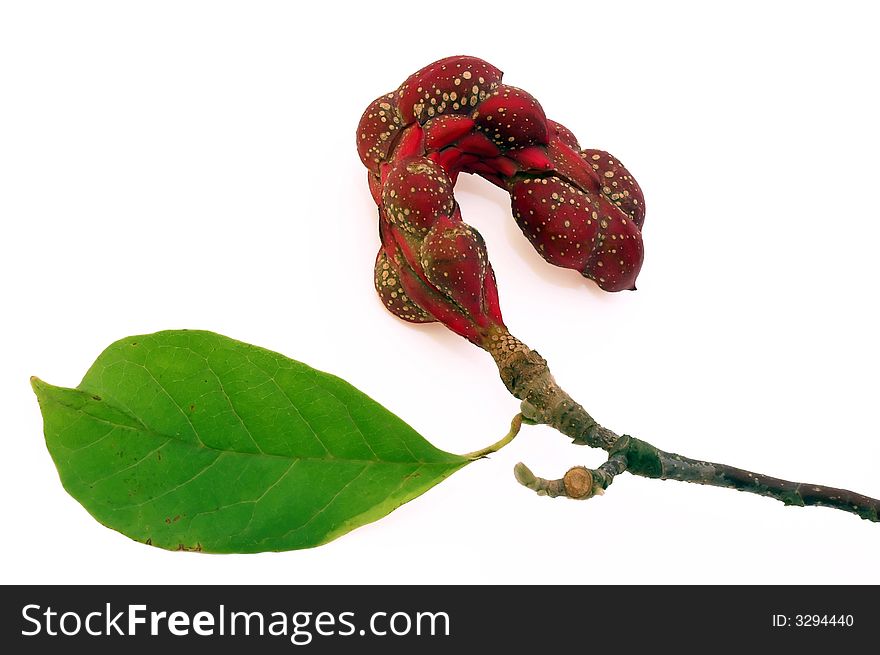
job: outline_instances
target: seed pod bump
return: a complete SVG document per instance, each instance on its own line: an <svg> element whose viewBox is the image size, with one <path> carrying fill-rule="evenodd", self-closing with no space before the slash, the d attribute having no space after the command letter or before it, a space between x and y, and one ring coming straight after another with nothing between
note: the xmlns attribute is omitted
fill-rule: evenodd
<svg viewBox="0 0 880 655"><path fill-rule="evenodd" d="M598 150L586 149L581 152L583 159L606 181L603 185L603 191L614 204L631 217L639 228L643 225L645 214L645 203L642 191L635 179L616 157L604 151Z"/></svg>
<svg viewBox="0 0 880 655"><path fill-rule="evenodd" d="M553 162L547 157L546 149L539 146L529 146L521 149L509 152L508 157L514 160L521 166L523 170L531 172L545 172L554 170Z"/></svg>
<svg viewBox="0 0 880 655"><path fill-rule="evenodd" d="M551 137L557 139L576 151L580 151L581 148L574 134L565 126L553 120L548 120L548 126Z"/></svg>
<svg viewBox="0 0 880 655"><path fill-rule="evenodd" d="M484 300L485 280L489 266L485 243L478 231L459 220L444 217L437 221L423 241L421 253L423 268L428 279L436 288L453 300L482 326L488 325Z"/></svg>
<svg viewBox="0 0 880 655"><path fill-rule="evenodd" d="M384 249L380 249L375 263L374 284L380 298L387 309L400 318L409 322L418 323L428 323L436 320L425 311L410 300L402 287L397 268L392 265Z"/></svg>
<svg viewBox="0 0 880 655"><path fill-rule="evenodd" d="M393 92L379 97L370 104L364 112L359 123L356 136L358 153L362 162L374 174L379 174L379 165L387 160L390 150L401 127L401 120L392 104Z"/></svg>
<svg viewBox="0 0 880 655"><path fill-rule="evenodd" d="M602 195L599 199L600 237L595 254L583 271L584 276L594 280L603 290L612 291L631 290L635 288L635 282L642 265L644 254L641 233L634 220L623 212Z"/></svg>
<svg viewBox="0 0 880 655"><path fill-rule="evenodd" d="M383 187L382 202L389 220L408 232L421 235L426 234L439 216L451 216L454 209L454 200L452 190L452 182L442 167L427 157L411 157L402 160L394 165L389 171Z"/></svg>
<svg viewBox="0 0 880 655"><path fill-rule="evenodd" d="M468 56L453 56L435 62L416 72L407 79L396 92L397 105L406 124L413 121L424 123L434 116L446 113L470 113L473 107L498 88L503 74L499 69L480 59Z"/></svg>
<svg viewBox="0 0 880 655"><path fill-rule="evenodd" d="M503 149L520 148L536 144L547 144L549 137L547 120L542 107L532 95L521 89L507 85L501 85L495 93L479 105L472 115L477 124L477 128L498 146Z"/></svg>
<svg viewBox="0 0 880 655"><path fill-rule="evenodd" d="M592 216L596 209L597 196L583 191L556 175L543 178L526 177L514 183L511 188L512 209L516 222L544 259L553 265L582 271L594 252L600 228L599 221Z"/></svg>
<svg viewBox="0 0 880 655"><path fill-rule="evenodd" d="M467 116L448 114L432 118L425 125L425 148L429 151L436 151L451 145L471 132L474 126L474 121Z"/></svg>
<svg viewBox="0 0 880 655"><path fill-rule="evenodd" d="M492 158L497 157L500 153L500 149L490 140L484 135L478 132L473 132L459 139L457 146L464 152L478 156L482 158Z"/></svg>

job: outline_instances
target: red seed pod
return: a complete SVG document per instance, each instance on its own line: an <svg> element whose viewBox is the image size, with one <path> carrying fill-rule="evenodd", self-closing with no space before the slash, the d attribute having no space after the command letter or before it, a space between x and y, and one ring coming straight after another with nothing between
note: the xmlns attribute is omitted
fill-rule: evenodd
<svg viewBox="0 0 880 655"><path fill-rule="evenodd" d="M575 269L610 292L633 287L643 259L640 229L644 216L644 201L637 183L619 161L604 151L582 149L574 135L563 125L547 119L538 101L524 90L501 84L502 72L481 59L459 55L434 62L408 78L395 92L378 98L366 109L358 129L358 152L369 173L370 192L379 207L382 247L376 261L375 284L384 305L402 319L414 322L438 321L475 343L483 344L496 327L503 326L495 279L481 234L463 222L451 191L460 172L475 173L510 192L513 211L521 230L544 258L554 265Z"/></svg>
<svg viewBox="0 0 880 655"><path fill-rule="evenodd" d="M599 199L599 208L598 212L600 232L595 254L582 272L584 276L593 279L604 291L635 290L635 282L641 267L644 255L641 232L636 222L608 200L603 194Z"/></svg>
<svg viewBox="0 0 880 655"><path fill-rule="evenodd" d="M421 251L421 263L426 276L432 285L457 304L481 327L487 327L490 321L485 300L485 277L490 269L484 240L476 230L463 222L458 215L452 219L444 217L438 220L424 239Z"/></svg>
<svg viewBox="0 0 880 655"><path fill-rule="evenodd" d="M581 148L574 134L565 126L555 121L548 119L548 126L551 137L555 137L576 151L580 151Z"/></svg>
<svg viewBox="0 0 880 655"><path fill-rule="evenodd" d="M377 280L377 288L383 301L392 312L410 322L424 322L424 317L402 303L417 307L433 318L475 343L481 343L489 329L494 326L503 326L494 275L488 260L483 240L477 232L463 223L456 208L453 217L440 217L424 239L402 230L387 220L385 211L380 209L380 235L387 260L380 260L379 266L387 262L396 276L393 280L400 286L394 290L386 283L384 289ZM381 269L377 269L377 276L382 277Z"/></svg>
<svg viewBox="0 0 880 655"><path fill-rule="evenodd" d="M483 296L485 308L491 324L502 326L504 325L494 272L490 263L484 280L484 287Z"/></svg>
<svg viewBox="0 0 880 655"><path fill-rule="evenodd" d="M441 322L453 331L471 340L476 340L478 333L476 328L462 310L454 305L428 282L421 268L419 251L421 247L421 240L407 235L388 222L384 211L380 209L380 219L379 230L383 249L387 256L387 262L397 276L397 280L410 304L419 308L436 321Z"/></svg>
<svg viewBox="0 0 880 655"><path fill-rule="evenodd" d="M404 261L398 269L401 284L410 299L431 316L454 332L478 345L482 339L480 331L463 311L432 287L424 282Z"/></svg>
<svg viewBox="0 0 880 655"><path fill-rule="evenodd" d="M479 104L472 116L476 122L477 128L499 147L505 149L520 148L531 145L548 143L549 135L546 116L540 104L529 92L507 85L501 85L496 92Z"/></svg>
<svg viewBox="0 0 880 655"><path fill-rule="evenodd" d="M388 154L401 127L401 120L392 104L393 92L379 97L370 104L361 117L357 131L357 149L362 162L371 172L378 174L380 164L388 159Z"/></svg>
<svg viewBox="0 0 880 655"><path fill-rule="evenodd" d="M391 262L384 248L380 248L375 264L374 283L381 300L387 309L400 318L409 322L418 323L436 322L434 318L409 299L404 290L398 273L400 262Z"/></svg>
<svg viewBox="0 0 880 655"><path fill-rule="evenodd" d="M424 124L425 136L425 148L429 151L437 151L451 145L472 131L475 124L471 118L461 115L448 114L435 117Z"/></svg>
<svg viewBox="0 0 880 655"><path fill-rule="evenodd" d="M472 319L457 305L421 277L402 256L388 260L396 265L396 271L400 284L411 303L419 307L430 316L454 332L479 345L482 338L481 331L474 323Z"/></svg>
<svg viewBox="0 0 880 655"><path fill-rule="evenodd" d="M545 147L539 146L531 146L524 148L508 152L507 156L515 161L521 166L524 171L544 172L553 171L554 167L553 163L548 156Z"/></svg>
<svg viewBox="0 0 880 655"><path fill-rule="evenodd" d="M518 172L521 170L520 166L513 160L505 156L500 156L490 159L483 159L482 162L487 165L499 175L505 178L511 178Z"/></svg>
<svg viewBox="0 0 880 655"><path fill-rule="evenodd" d="M467 56L453 56L434 62L409 77L396 92L397 106L403 120L407 124L413 121L424 123L432 117L445 113L468 113L497 88L500 83L503 73L492 65L478 58Z"/></svg>
<svg viewBox="0 0 880 655"><path fill-rule="evenodd" d="M585 149L580 154L601 177L602 185L602 190L609 199L633 219L639 228L643 225L645 214L645 205L643 193L635 179L616 157L604 151L599 150Z"/></svg>
<svg viewBox="0 0 880 655"><path fill-rule="evenodd" d="M510 188L513 214L521 230L546 261L557 266L583 271L594 252L599 232L598 197L575 186L556 175L542 178L517 178Z"/></svg>
<svg viewBox="0 0 880 655"><path fill-rule="evenodd" d="M425 157L411 157L397 162L389 169L383 185L382 203L389 221L404 230L416 235L425 235L440 216L451 216L454 209L454 200L452 192L452 182L442 167Z"/></svg>
<svg viewBox="0 0 880 655"><path fill-rule="evenodd" d="M418 123L414 123L402 129L397 137L387 163L381 165L380 169L387 169L388 165L397 163L406 158L421 156L425 154L425 144L424 131ZM383 170L382 176L384 181L387 170Z"/></svg>
<svg viewBox="0 0 880 655"><path fill-rule="evenodd" d="M479 176L506 191L508 191L508 185L507 180L501 176L495 168L482 161L478 161L469 165L467 172L479 175Z"/></svg>
<svg viewBox="0 0 880 655"><path fill-rule="evenodd" d="M473 132L459 139L456 145L464 152L478 156L482 158L494 158L500 154L500 149L490 140L484 135L478 132Z"/></svg>
<svg viewBox="0 0 880 655"><path fill-rule="evenodd" d="M453 185L457 179L458 174L462 169L462 161L466 154L456 146L450 146L441 150L428 153L427 157L447 172Z"/></svg>
<svg viewBox="0 0 880 655"><path fill-rule="evenodd" d="M560 176L564 177L583 190L599 194L601 190L601 180L599 174L584 160L579 151L573 149L559 139L554 137L550 142L547 149L548 158L552 161L554 169Z"/></svg>
<svg viewBox="0 0 880 655"><path fill-rule="evenodd" d="M427 283L420 262L421 237L403 230L398 226L388 220L386 212L380 207L380 236L384 247L392 263L403 262L416 276L421 277L423 282Z"/></svg>

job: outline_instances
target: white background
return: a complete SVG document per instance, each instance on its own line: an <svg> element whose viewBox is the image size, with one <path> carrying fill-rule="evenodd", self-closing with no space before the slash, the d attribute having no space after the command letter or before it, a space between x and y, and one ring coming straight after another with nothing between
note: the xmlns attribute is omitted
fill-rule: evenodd
<svg viewBox="0 0 880 655"><path fill-rule="evenodd" d="M548 358L557 380L604 424L671 450L793 479L839 486L880 497L880 431L876 418L880 345L877 180L880 175L877 83L878 17L870 3L620 3L384 3L9 2L0 13L0 187L2 292L2 582L197 583L470 582L879 583L880 526L833 510L788 508L768 499L719 489L621 476L603 497L582 503L538 497L514 483L511 470L520 459L548 478L575 464L599 465L604 453L575 446L548 428L529 427L503 452L469 467L386 518L314 550L241 556L171 553L138 544L98 524L63 490L42 439L42 422L28 376L74 387L101 349L120 337L171 328L208 329L284 353L345 378L392 409L440 447L469 452L501 437L517 408L487 355L439 326L406 325L385 311L371 287L378 223L355 147L355 128L364 106L417 69L442 56L473 53L504 69L505 81L536 94L549 116L569 126L584 144L617 154L637 177L647 197L646 258L636 293L605 294L576 274L546 265L518 232L502 190L465 175L456 189L465 216L486 237L509 329Z"/></svg>

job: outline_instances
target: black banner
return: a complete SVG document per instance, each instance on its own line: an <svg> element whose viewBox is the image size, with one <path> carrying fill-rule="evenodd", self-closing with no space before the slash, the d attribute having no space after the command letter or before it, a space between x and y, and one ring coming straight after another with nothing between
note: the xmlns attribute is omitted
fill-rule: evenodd
<svg viewBox="0 0 880 655"><path fill-rule="evenodd" d="M96 587L25 586L2 588L2 645L47 652L80 646L92 653L116 653L132 645L161 648L164 653L192 652L193 646L215 646L221 641L262 653L333 653L380 649L384 652L445 652L461 646L503 648L515 653L534 648L663 648L682 653L741 648L790 647L851 649L875 640L880 608L875 587L774 587L734 586L671 587L421 586L195 586Z"/></svg>

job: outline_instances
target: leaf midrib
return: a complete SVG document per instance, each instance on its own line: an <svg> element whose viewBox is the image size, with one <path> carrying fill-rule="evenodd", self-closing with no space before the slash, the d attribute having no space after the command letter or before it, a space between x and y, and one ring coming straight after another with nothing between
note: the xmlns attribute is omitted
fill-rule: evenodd
<svg viewBox="0 0 880 655"><path fill-rule="evenodd" d="M409 464L455 466L467 463L468 459L464 458L459 461L434 461L417 459L398 461L383 459L367 459L330 456L324 457L289 455L283 455L261 452L249 452L232 449L215 448L202 442L198 444L186 441L175 435L166 435L146 426L143 422L127 410L105 400L97 401L90 397L86 398L86 403L104 403L140 424L144 428L139 428L114 422L86 412L81 408L65 402L53 396L50 401L94 420L112 427L139 433L145 433L153 438L176 441L198 450L203 450L220 453L232 453L254 457L301 461L346 462L369 464L388 464L405 465ZM89 397L92 392L81 389L75 390ZM98 441L97 440L82 448L88 448ZM198 431L193 430L197 437L201 440ZM452 457L459 457L451 453Z"/></svg>

